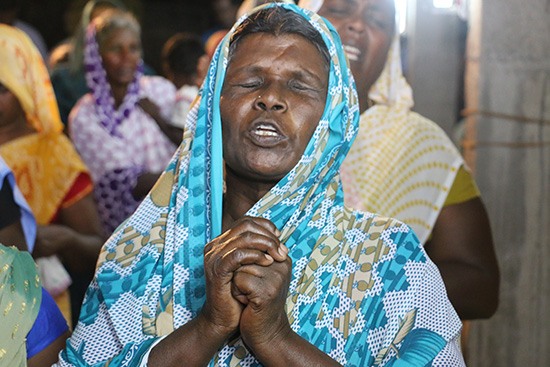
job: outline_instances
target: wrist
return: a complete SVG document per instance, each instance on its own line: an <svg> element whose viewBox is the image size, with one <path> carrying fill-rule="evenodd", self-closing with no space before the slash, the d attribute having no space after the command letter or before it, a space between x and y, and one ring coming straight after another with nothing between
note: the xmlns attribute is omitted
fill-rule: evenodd
<svg viewBox="0 0 550 367"><path fill-rule="evenodd" d="M258 360L265 366L284 366L288 365L285 360L283 357L290 350L295 347L297 343L303 342L304 340L290 328L290 324L278 330L267 339L260 341L253 342L247 340L246 336L242 336L244 342Z"/></svg>
<svg viewBox="0 0 550 367"><path fill-rule="evenodd" d="M207 324L199 315L196 318L181 326L166 337L151 349L148 360L148 366L155 367L160 366L164 367L181 366L183 361L185 361L185 366L205 366L215 355L225 342L225 338L212 330L211 325Z"/></svg>
<svg viewBox="0 0 550 367"><path fill-rule="evenodd" d="M238 326L234 327L223 325L222 323L218 323L212 320L205 311L205 306L203 308L194 321L197 323L198 330L201 330L201 336L208 340L217 341L220 345L220 346L227 342L234 334L238 332Z"/></svg>

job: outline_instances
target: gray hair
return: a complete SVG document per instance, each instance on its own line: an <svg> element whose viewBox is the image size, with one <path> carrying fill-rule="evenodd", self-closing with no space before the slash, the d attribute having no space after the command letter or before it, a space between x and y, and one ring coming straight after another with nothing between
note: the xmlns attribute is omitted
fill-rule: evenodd
<svg viewBox="0 0 550 367"><path fill-rule="evenodd" d="M131 13L116 9L111 10L108 10L99 17L96 22L96 40L101 51L101 49L107 39L116 31L122 29L127 29L135 33L139 40L141 33L141 28L136 18Z"/></svg>

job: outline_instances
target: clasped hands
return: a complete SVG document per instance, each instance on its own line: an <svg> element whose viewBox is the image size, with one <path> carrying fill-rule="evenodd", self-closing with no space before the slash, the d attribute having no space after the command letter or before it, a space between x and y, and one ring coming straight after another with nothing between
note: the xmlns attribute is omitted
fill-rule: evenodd
<svg viewBox="0 0 550 367"><path fill-rule="evenodd" d="M204 249L204 263L206 282L206 300L200 315L221 335L227 340L239 333L245 343L257 356L272 343L283 342L292 333L284 307L286 300L291 277L292 264L288 254L288 248L279 242L280 232L272 222L262 218L244 217L234 223L230 229L206 245Z"/></svg>

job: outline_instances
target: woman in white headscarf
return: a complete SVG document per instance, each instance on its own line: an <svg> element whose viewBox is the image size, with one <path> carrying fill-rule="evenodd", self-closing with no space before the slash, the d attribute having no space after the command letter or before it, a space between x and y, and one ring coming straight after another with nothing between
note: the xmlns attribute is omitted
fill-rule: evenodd
<svg viewBox="0 0 550 367"><path fill-rule="evenodd" d="M454 145L437 124L410 110L413 105L412 91L402 74L398 32L395 26L395 9L393 0L301 0L299 5L314 11L329 20L338 31L349 60L358 91L361 114L359 134L341 168L346 204L351 207L378 213L400 219L412 227L429 254L440 269L451 300L462 319L488 318L495 312L498 302L499 274L488 217L471 173Z"/></svg>

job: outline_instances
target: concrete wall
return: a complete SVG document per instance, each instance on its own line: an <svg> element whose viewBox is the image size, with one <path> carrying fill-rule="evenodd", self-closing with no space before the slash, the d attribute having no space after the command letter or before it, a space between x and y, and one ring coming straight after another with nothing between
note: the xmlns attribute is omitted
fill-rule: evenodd
<svg viewBox="0 0 550 367"><path fill-rule="evenodd" d="M434 8L431 0L420 0L416 1L409 1L409 19L407 39L408 43L408 53L406 59L406 76L413 89L415 103L414 110L436 122L450 135L459 117L461 106L459 102L463 94L463 76L464 42L466 27L465 23L454 12Z"/></svg>
<svg viewBox="0 0 550 367"><path fill-rule="evenodd" d="M468 117L466 158L476 170L476 178L490 215L496 248L502 274L500 308L492 320L473 322L469 345L469 367L492 366L550 366L550 46L550 0L472 0L472 14L467 63L467 107L474 112Z"/></svg>

